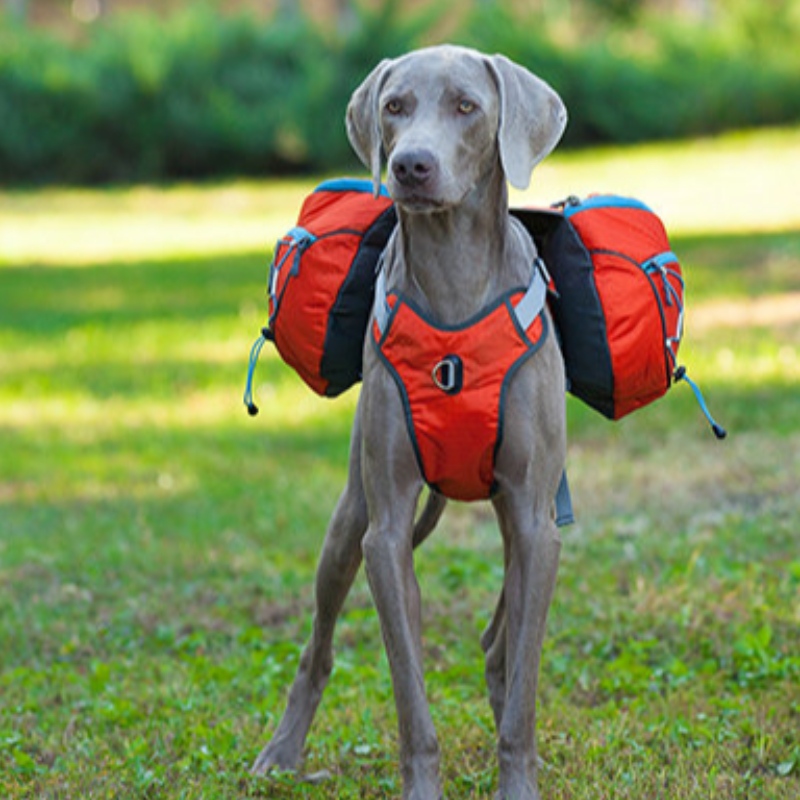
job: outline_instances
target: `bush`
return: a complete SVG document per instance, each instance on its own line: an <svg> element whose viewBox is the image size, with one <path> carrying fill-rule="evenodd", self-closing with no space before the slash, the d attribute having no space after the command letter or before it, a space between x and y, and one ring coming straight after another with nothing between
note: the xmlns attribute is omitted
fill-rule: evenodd
<svg viewBox="0 0 800 800"><path fill-rule="evenodd" d="M373 10L362 10L353 29L343 33L323 30L298 13L265 21L244 15L222 15L205 6L189 8L164 21L151 14L121 15L92 28L89 35L73 40L0 21L0 177L5 183L94 183L350 169L354 164L342 123L349 93L380 59L407 51L428 40L432 26L442 20L439 6L410 19L397 0L388 0ZM572 114L565 143L575 146L600 142L627 142L719 132L731 128L800 121L800 57L785 24L766 37L747 0L739 0L748 12L737 17L738 23L711 28L649 20L601 21L592 36L574 37L572 44L553 34L541 15L520 15L504 3L482 4L463 20L453 39L490 52L502 52L546 77L561 92Z"/></svg>
<svg viewBox="0 0 800 800"><path fill-rule="evenodd" d="M769 45L760 37L755 41L732 25L709 27L661 18L639 20L635 26L606 25L566 45L556 44L535 14L519 15L503 5L483 6L469 19L459 41L488 52L500 51L541 75L557 88L571 113L564 144L579 145L614 142L623 143L717 133L731 129L800 122L800 51L787 40L781 48L785 33Z"/></svg>
<svg viewBox="0 0 800 800"><path fill-rule="evenodd" d="M414 48L419 31L414 25L395 25L396 3L387 3L378 12L364 13L358 30L344 40L323 33L298 14L264 23L247 16L221 16L206 8L186 10L172 17L167 26L153 15L130 15L92 31L92 38L70 44L52 35L7 24L0 30L0 169L4 182L92 182L193 178L226 174L264 174L328 169L350 159L341 116L352 88L380 58Z"/></svg>

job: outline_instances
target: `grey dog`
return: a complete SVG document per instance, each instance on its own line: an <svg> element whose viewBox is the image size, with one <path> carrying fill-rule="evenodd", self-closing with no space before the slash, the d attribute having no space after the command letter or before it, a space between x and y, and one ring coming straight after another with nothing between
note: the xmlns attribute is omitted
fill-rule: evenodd
<svg viewBox="0 0 800 800"><path fill-rule="evenodd" d="M529 285L537 253L531 238L508 213L507 182L525 189L535 165L553 150L565 128L566 112L558 95L542 80L502 56L487 56L462 47L438 46L381 62L353 94L347 113L347 131L354 150L371 171L377 191L384 162L388 163L388 188L397 208L399 224L385 251L384 274L388 289L399 290L443 326L459 326L512 286ZM399 722L399 747L404 799L435 800L442 796L439 747L424 689L419 588L413 567L413 549L435 525L446 501L433 491L415 526L415 513L425 483L412 445L398 388L369 341L364 350L363 386L353 427L348 480L329 525L316 576L316 608L312 635L303 653L282 721L252 768L257 773L298 767L309 728L333 666L333 628L363 558L389 661ZM541 648L558 566L560 539L554 517L555 497L564 468L566 444L564 368L555 337L551 337L513 376L507 391L503 437L495 456L495 492L491 498L504 544L505 577L497 608L481 640L490 701L496 723L499 770L498 797L508 800L538 799L535 706Z"/></svg>

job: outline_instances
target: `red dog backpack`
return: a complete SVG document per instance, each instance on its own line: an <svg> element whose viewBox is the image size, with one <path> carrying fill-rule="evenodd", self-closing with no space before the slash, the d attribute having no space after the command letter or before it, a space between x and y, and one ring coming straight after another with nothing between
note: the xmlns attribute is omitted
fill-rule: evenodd
<svg viewBox="0 0 800 800"><path fill-rule="evenodd" d="M283 360L295 369L302 379L318 394L333 398L361 379L362 349L373 297L377 262L396 223L396 214L391 200L385 190L375 198L371 181L343 179L322 183L304 200L296 225L276 245L268 281L269 321L251 354L251 370L265 341L273 341ZM250 373L246 401L250 414L258 413L252 401L252 377Z"/></svg>
<svg viewBox="0 0 800 800"><path fill-rule="evenodd" d="M639 201L615 196L594 196L583 201L571 197L557 211L531 211L540 220L533 219L525 209L515 212L536 238L556 288L550 304L560 337L571 392L610 419L618 419L664 395L671 383L682 333L684 283L678 259L672 252L661 220Z"/></svg>
<svg viewBox="0 0 800 800"><path fill-rule="evenodd" d="M689 384L718 439L727 434L712 418L699 390L676 361L683 328L684 284L680 264L671 249L662 221L639 200L610 195L596 195L581 201L573 197L549 209L511 209L535 240L553 281L549 302L565 362L569 391L605 416L616 420L660 398L674 382L683 379ZM397 221L393 206L385 190L374 198L370 181L342 180L323 183L304 201L297 224L278 244L269 274L270 320L252 351L244 400L251 415L258 412L252 400L252 371L264 341L273 340L283 357L318 394L335 397L360 379L363 343L374 296L375 276L381 253Z"/></svg>
<svg viewBox="0 0 800 800"><path fill-rule="evenodd" d="M584 200L572 197L550 209L512 209L532 235L551 274L554 290L549 303L560 340L570 392L610 419L616 420L660 398L676 380L685 380L692 389L717 438L724 438L727 432L712 419L700 391L676 360L683 331L684 305L684 282L678 258L672 251L663 223L651 209L638 200L614 195L594 195Z"/></svg>

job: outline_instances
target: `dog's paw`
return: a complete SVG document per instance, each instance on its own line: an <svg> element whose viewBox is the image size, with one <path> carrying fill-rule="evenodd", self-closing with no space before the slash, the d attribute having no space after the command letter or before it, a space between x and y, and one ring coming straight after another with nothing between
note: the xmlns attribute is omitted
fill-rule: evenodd
<svg viewBox="0 0 800 800"><path fill-rule="evenodd" d="M298 762L284 753L280 753L280 749L268 744L261 752L254 762L250 769L250 773L255 776L276 775L280 773L295 773Z"/></svg>

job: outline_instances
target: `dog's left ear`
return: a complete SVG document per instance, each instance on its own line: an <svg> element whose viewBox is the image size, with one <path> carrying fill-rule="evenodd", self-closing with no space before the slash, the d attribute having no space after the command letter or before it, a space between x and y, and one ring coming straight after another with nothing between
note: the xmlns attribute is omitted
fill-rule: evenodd
<svg viewBox="0 0 800 800"><path fill-rule="evenodd" d="M503 56L497 54L487 59L490 70L493 74L498 87L500 103L500 117L498 138L501 162L508 180L516 189L528 188L533 168L553 150L563 134L567 120L567 111L560 97L547 83Z"/></svg>
<svg viewBox="0 0 800 800"><path fill-rule="evenodd" d="M374 192L376 196L380 193L383 149L378 102L381 89L384 84L391 61L386 58L369 74L353 94L348 105L346 117L347 134L351 145L359 158L371 171Z"/></svg>

